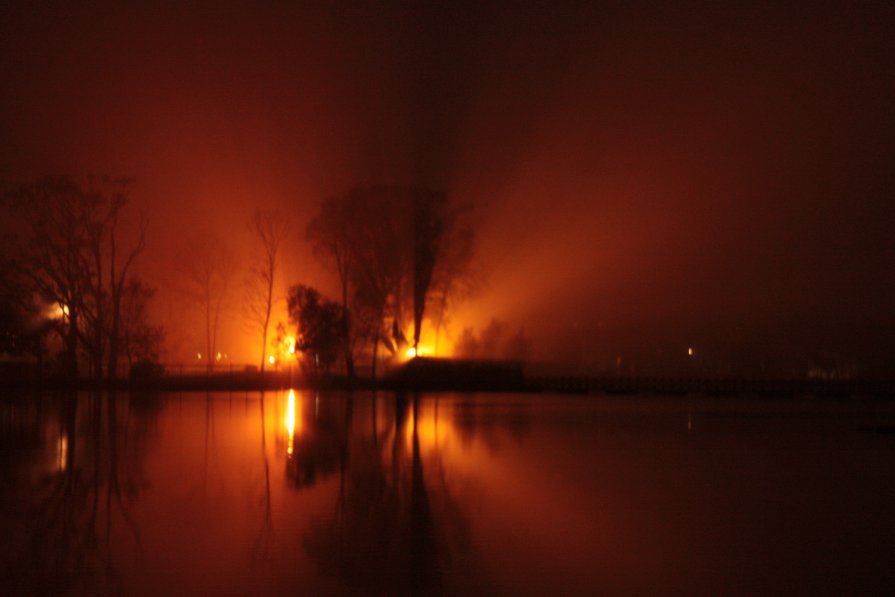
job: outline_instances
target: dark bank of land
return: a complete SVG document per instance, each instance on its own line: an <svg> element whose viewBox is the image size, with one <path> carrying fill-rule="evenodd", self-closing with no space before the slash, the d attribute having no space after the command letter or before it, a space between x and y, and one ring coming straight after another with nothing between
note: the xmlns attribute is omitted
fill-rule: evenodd
<svg viewBox="0 0 895 597"><path fill-rule="evenodd" d="M338 374L307 376L294 371L275 371L262 374L256 371L228 371L196 373L171 373L110 381L89 379L41 378L30 375L17 375L15 371L4 371L0 386L10 388L39 387L53 389L106 389L170 391L188 391L269 390L289 388L302 388L320 390L371 390L417 392L505 392L627 395L646 394L673 396L696 394L709 396L851 398L895 398L895 379L748 378L691 376L681 377L598 375L529 375L521 362L424 358L410 360L381 379L353 378Z"/></svg>

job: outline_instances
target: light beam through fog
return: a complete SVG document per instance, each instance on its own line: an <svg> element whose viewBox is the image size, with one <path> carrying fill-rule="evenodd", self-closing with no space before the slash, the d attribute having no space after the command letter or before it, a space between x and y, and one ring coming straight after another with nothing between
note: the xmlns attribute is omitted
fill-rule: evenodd
<svg viewBox="0 0 895 597"><path fill-rule="evenodd" d="M0 594L273 594L468 595L491 594L895 594L892 440L895 429L895 115L895 7L884 4L597 6L592 2L527 3L301 2L278 8L224 0L205 7L98 2L84 7L12 0L0 4L0 562Z"/></svg>
<svg viewBox="0 0 895 597"><path fill-rule="evenodd" d="M603 370L631 360L650 368L693 345L719 370L748 362L757 367L807 362L819 355L881 367L892 346L894 287L886 281L895 261L895 245L890 234L892 177L892 14L881 6L830 8L810 12L783 8L639 9L437 8L308 8L252 10L234 5L210 12L187 8L153 11L124 7L61 11L25 10L10 4L3 9L1 74L8 85L0 104L4 134L0 174L5 191L49 173L135 176L131 228L142 214L149 222L146 253L137 267L157 292L151 310L166 331L166 360L192 363L206 348L200 312L190 304L183 266L201 250L217 250L229 276L218 345L231 363L255 362L261 343L242 320L243 284L256 249L246 223L256 208L277 208L289 218L272 322L287 322L286 287L305 282L336 298L339 284L311 253L303 231L325 197L378 183L441 189L458 203L473 205L481 283L474 297L451 312L438 352L449 352L467 326L480 338L493 318L530 338L534 356Z"/></svg>

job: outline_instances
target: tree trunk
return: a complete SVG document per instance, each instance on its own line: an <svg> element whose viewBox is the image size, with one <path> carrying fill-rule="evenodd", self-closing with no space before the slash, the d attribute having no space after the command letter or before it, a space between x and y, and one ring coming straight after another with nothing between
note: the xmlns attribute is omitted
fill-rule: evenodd
<svg viewBox="0 0 895 597"><path fill-rule="evenodd" d="M373 347L372 361L371 372L371 379L376 380L377 359L378 353L378 347L380 336L380 331L378 328L374 336Z"/></svg>
<svg viewBox="0 0 895 597"><path fill-rule="evenodd" d="M69 328L66 337L66 356L65 360L66 366L66 373L72 379L77 379L78 375L78 366L77 359L78 317L77 312L74 307L69 305Z"/></svg>
<svg viewBox="0 0 895 597"><path fill-rule="evenodd" d="M272 304L273 282L273 267L271 267L267 292L267 298L265 316L263 324L262 343L262 350L260 370L262 374L264 374L267 357L267 341Z"/></svg>
<svg viewBox="0 0 895 597"><path fill-rule="evenodd" d="M264 374L265 370L265 366L267 359L266 349L267 343L268 330L269 318L269 314L265 322L262 337L262 350L260 370L261 374Z"/></svg>
<svg viewBox="0 0 895 597"><path fill-rule="evenodd" d="M119 353L119 338L120 316L120 301L121 299L120 292L113 292L112 319L110 328L109 343L109 355L107 369L107 377L110 382L114 382L117 378L117 369Z"/></svg>

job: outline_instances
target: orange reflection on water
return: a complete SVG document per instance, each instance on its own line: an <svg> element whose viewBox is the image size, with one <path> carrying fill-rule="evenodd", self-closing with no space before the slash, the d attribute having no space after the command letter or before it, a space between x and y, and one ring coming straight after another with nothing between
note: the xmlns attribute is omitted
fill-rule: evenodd
<svg viewBox="0 0 895 597"><path fill-rule="evenodd" d="M57 439L56 454L56 467L58 471L65 471L67 467L68 457L68 436L64 434Z"/></svg>
<svg viewBox="0 0 895 597"><path fill-rule="evenodd" d="M285 425L288 433L287 454L290 458L293 454L294 446L294 438L296 434L296 395L294 390L290 389L288 393L287 402L287 408L285 418ZM300 416L298 420L300 432L301 421Z"/></svg>
<svg viewBox="0 0 895 597"><path fill-rule="evenodd" d="M436 450L446 454L445 449L450 449L457 433L452 417L455 411L450 404L439 404L438 399L415 402L409 405L407 418L401 431L406 450L412 450L413 437L416 433L419 448L425 452Z"/></svg>

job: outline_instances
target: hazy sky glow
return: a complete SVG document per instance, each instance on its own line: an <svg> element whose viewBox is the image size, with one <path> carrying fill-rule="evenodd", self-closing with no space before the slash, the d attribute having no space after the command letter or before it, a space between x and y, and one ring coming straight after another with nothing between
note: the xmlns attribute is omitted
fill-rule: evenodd
<svg viewBox="0 0 895 597"><path fill-rule="evenodd" d="M880 4L831 8L596 8L573 6L426 9L397 5L341 8L260 9L252 5L208 9L104 7L89 11L6 2L0 12L0 182L5 188L50 173L109 173L135 176L134 202L149 219L148 248L140 267L160 290L158 309L178 350L192 351L190 322L178 319L176 265L197 238L224 238L236 259L248 253L247 219L256 206L280 206L296 223L283 283L306 281L334 291L334 281L315 263L303 240L303 229L322 197L358 185L389 183L434 186L475 205L482 261L490 274L483 295L454 316L455 327L484 325L493 316L524 326L535 336L568 338L568 330L608 329L603 350L658 341L751 347L782 340L839 350L877 350L892 343L895 315L893 211L895 127L895 13ZM251 359L237 305L225 339L235 357Z"/></svg>

